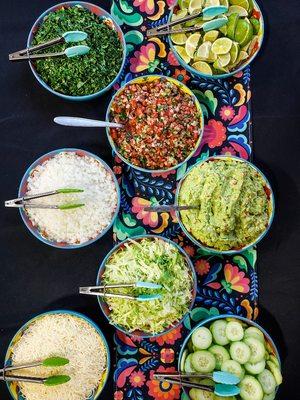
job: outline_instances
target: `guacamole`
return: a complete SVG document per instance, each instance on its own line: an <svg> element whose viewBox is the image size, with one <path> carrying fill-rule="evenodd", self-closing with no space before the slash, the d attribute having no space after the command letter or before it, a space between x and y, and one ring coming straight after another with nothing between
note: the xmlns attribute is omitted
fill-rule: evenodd
<svg viewBox="0 0 300 400"><path fill-rule="evenodd" d="M265 230L268 225L272 207L269 190L262 175L248 164L237 160L223 159L215 159L195 166L185 178L180 189L178 201L179 205L198 205L200 209L181 211L182 222L187 230L193 237L204 245L220 251L239 249L254 242Z"/></svg>

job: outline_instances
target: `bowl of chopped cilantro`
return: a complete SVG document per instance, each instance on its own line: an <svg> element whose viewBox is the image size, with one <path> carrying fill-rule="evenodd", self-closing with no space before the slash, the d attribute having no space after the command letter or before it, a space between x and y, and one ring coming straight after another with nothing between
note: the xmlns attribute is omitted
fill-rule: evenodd
<svg viewBox="0 0 300 400"><path fill-rule="evenodd" d="M132 167L144 172L160 173L173 170L179 167L193 156L200 144L204 127L204 120L202 111L199 101L193 93L187 86L175 79L159 75L146 75L132 80L118 90L112 99L107 109L106 120L122 124L123 128L106 128L108 139L113 149L122 160Z"/></svg>
<svg viewBox="0 0 300 400"><path fill-rule="evenodd" d="M135 296L159 294L161 298L145 301L129 300L124 298L98 297L99 304L104 314L112 325L124 333L145 338L159 336L178 326L184 319L192 308L195 300L197 283L195 271L192 263L185 251L175 243L165 238L153 235L144 235L130 238L117 245L107 254L100 267L97 279L97 285L112 285L122 283L148 282L161 285L161 289L133 288L108 289L112 292Z"/></svg>
<svg viewBox="0 0 300 400"><path fill-rule="evenodd" d="M41 59L28 62L35 77L42 86L52 93L67 100L83 101L90 100L101 95L110 89L118 79L124 66L126 54L126 46L124 36L120 27L110 14L98 6L84 2L72 1L58 4L45 11L35 22L29 34L27 42L28 47L49 41L55 38L61 37L63 33L77 30L86 32L88 36L84 41L73 43L60 43L50 48L52 52L60 52L74 45L86 45L90 47L88 54L71 58L65 56ZM49 52L48 48L40 52Z"/></svg>

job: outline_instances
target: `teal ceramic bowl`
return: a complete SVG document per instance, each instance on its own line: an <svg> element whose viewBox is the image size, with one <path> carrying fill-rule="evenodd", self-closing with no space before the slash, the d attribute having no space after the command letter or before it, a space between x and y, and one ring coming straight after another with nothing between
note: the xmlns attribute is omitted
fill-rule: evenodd
<svg viewBox="0 0 300 400"><path fill-rule="evenodd" d="M49 159L62 152L70 152L75 153L80 156L87 156L95 159L104 167L107 172L112 178L114 182L117 195L117 206L112 217L112 219L109 225L93 239L77 245L70 244L63 242L57 242L50 240L43 236L38 227L33 225L26 212L23 208L19 208L20 214L24 223L30 232L38 239L42 242L53 247L70 250L73 249L77 249L92 244L106 234L112 226L117 216L119 210L120 204L120 190L118 182L113 172L109 166L100 158L93 154L84 150L79 149L67 148L63 148L52 151L44 155L39 158L28 168L23 177L20 184L19 188L18 197L22 197L26 195L27 189L27 182L30 175L35 168Z"/></svg>
<svg viewBox="0 0 300 400"><path fill-rule="evenodd" d="M232 318L237 319L245 323L250 327L251 326L255 327L261 331L264 335L265 341L267 342L268 350L273 353L276 357L281 367L281 361L279 353L277 348L274 342L271 337L260 325L253 321L243 317L231 314L223 314L221 315L212 317L202 320L198 325L194 327L185 339L181 347L178 360L178 371L182 372L182 362L183 354L192 335L196 329L203 326L207 327L214 321L228 318ZM184 390L188 396L188 392L185 388ZM276 390L278 390L278 386L277 388Z"/></svg>
<svg viewBox="0 0 300 400"><path fill-rule="evenodd" d="M178 168L186 162L194 155L198 148L201 142L204 130L204 118L202 109L200 104L197 98L189 88L184 84L173 78L161 75L146 75L135 78L128 82L117 91L112 98L108 106L106 114L106 121L111 121L111 108L114 101L116 97L120 95L128 85L135 84L142 84L145 82L149 82L157 80L165 79L179 87L183 92L191 96L194 102L200 117L200 126L199 137L193 151L189 154L187 158L180 163L170 168L166 169L146 169L135 165L122 156L118 150L110 134L110 129L106 128L107 137L110 144L113 150L121 160L131 167L142 172L149 173L163 173L174 170Z"/></svg>
<svg viewBox="0 0 300 400"><path fill-rule="evenodd" d="M175 212L181 227L184 232L191 241L199 247L205 250L213 253L222 254L237 254L249 248L254 246L260 242L268 232L272 224L274 218L275 210L275 201L273 191L271 186L269 182L263 173L254 165L248 161L245 160L238 157L223 155L225 156L216 156L210 157L195 164L189 169L180 181L177 187L175 198L175 204L179 205L178 199L182 184L185 179L192 169L204 163L208 162L212 162L215 160L234 160L242 163L246 163L260 175L263 179L265 183L265 190L267 194L270 205L270 208L268 224L265 229L257 239L251 243L244 246L243 247L225 251L217 250L211 247L209 247L197 240L187 229L183 223L179 212Z"/></svg>
<svg viewBox="0 0 300 400"><path fill-rule="evenodd" d="M174 46L175 46L170 37L170 35L168 36L169 44L177 60L181 66L191 73L194 77L214 79L225 79L237 74L243 70L252 63L261 49L264 37L264 21L262 13L260 8L258 4L255 0L251 0L253 1L253 10L251 14L260 22L260 30L258 35L258 39L250 55L239 67L232 71L228 73L221 74L215 75L211 75L205 74L197 70L190 65L185 62L179 55ZM170 22L174 13L178 10L178 5L176 4L171 11L168 21Z"/></svg>
<svg viewBox="0 0 300 400"><path fill-rule="evenodd" d="M33 74L37 80L41 85L43 87L51 93L60 97L66 100L77 101L86 101L91 100L102 95L106 92L113 87L113 86L118 80L120 76L124 66L126 58L126 44L124 36L122 31L119 25L109 13L100 7L96 5L87 2L77 1L68 1L55 5L48 9L40 15L34 24L30 31L27 41L27 47L30 47L35 34L38 30L44 19L48 14L57 10L61 8L67 8L76 6L80 6L87 9L92 13L97 15L101 19L105 21L111 28L117 32L118 36L123 48L122 63L118 73L114 79L109 85L95 93L89 95L79 96L72 96L63 94L52 89L41 77L36 70L34 62L30 61L29 64Z"/></svg>
<svg viewBox="0 0 300 400"><path fill-rule="evenodd" d="M191 311L193 307L195 301L197 286L197 280L195 270L193 264L190 259L186 252L179 246L174 242L166 238L160 236L154 235L142 235L133 237L122 242L117 245L108 253L104 259L101 264L98 272L96 286L101 285L102 277L105 271L105 267L108 260L112 255L124 246L124 244L129 242L133 240L139 241L145 238L155 239L156 238L166 242L170 244L181 253L184 257L189 268L193 284L192 287L192 298L191 302L189 306L189 311ZM145 338L151 338L160 336L167 333L181 324L187 315L188 313L183 316L180 320L175 322L172 326L157 334L153 334L139 330L136 330L130 333L121 326L112 323L110 317L110 310L108 304L104 301L102 297L98 296L97 298L101 309L103 313L109 322L117 329L128 335L136 337Z"/></svg>
<svg viewBox="0 0 300 400"><path fill-rule="evenodd" d="M106 369L103 375L99 378L99 382L98 386L93 395L85 400L94 400L98 399L107 381L109 375L110 369L110 352L108 344L100 328L90 319L84 315L80 313L74 311L66 310L56 310L40 314L30 320L22 326L14 336L9 345L6 353L4 366L7 367L12 365L12 352L15 345L19 340L30 325L37 320L47 315L64 314L72 316L82 320L86 322L95 329L99 336L102 342L106 352ZM6 382L9 391L11 396L15 400L26 400L22 394L20 387L17 382Z"/></svg>

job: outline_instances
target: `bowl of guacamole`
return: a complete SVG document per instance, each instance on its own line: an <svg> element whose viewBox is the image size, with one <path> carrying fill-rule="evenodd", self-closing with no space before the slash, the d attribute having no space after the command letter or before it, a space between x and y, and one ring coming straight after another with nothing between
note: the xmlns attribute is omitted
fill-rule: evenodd
<svg viewBox="0 0 300 400"><path fill-rule="evenodd" d="M199 246L209 251L231 254L239 252L258 243L267 232L271 225L274 214L274 196L269 182L259 169L249 162L236 157L217 156L209 158L194 165L181 180L178 186L176 196L176 204L197 206L199 208L183 211L177 214L181 227L190 239Z"/></svg>

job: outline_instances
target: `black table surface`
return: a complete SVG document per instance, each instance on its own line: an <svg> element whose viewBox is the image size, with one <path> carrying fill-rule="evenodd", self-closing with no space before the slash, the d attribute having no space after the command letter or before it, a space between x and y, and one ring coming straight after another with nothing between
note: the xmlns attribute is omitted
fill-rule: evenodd
<svg viewBox="0 0 300 400"><path fill-rule="evenodd" d="M284 383L279 392L278 399L295 399L299 373L299 336L300 328L298 308L300 304L299 287L299 212L299 113L296 96L299 92L299 38L299 0L290 0L283 2L279 0L264 0L262 5L266 21L266 38L263 48L252 69L252 98L254 145L254 162L265 171L274 188L276 197L276 217L269 235L258 247L259 290L260 312L259 321L269 332L278 345L283 362ZM10 64L7 57L8 53L24 47L28 32L33 22L43 10L53 5L53 0L33 1L17 0L1 1L0 26L1 48L0 74L1 78L0 94L1 98L0 117L1 141L1 205L5 199L16 197L18 185L27 167L42 154L58 148L73 147L85 149L98 155L111 165L111 152L103 132L85 129L58 127L52 121L53 117L59 115L71 115L103 119L110 94L88 103L70 103L50 94L40 87L26 63ZM29 234L16 210L1 208L0 324L0 364L3 359L10 340L19 327L36 314L53 309L69 309L83 312L100 325L113 348L112 329L101 315L95 299L78 295L78 286L93 283L100 263L112 245L112 237L110 233L92 245L78 250L66 251L46 246ZM111 378L100 399L113 399L113 388ZM6 387L3 383L0 388L0 400L10 399ZM94 1L109 10L109 1Z"/></svg>

